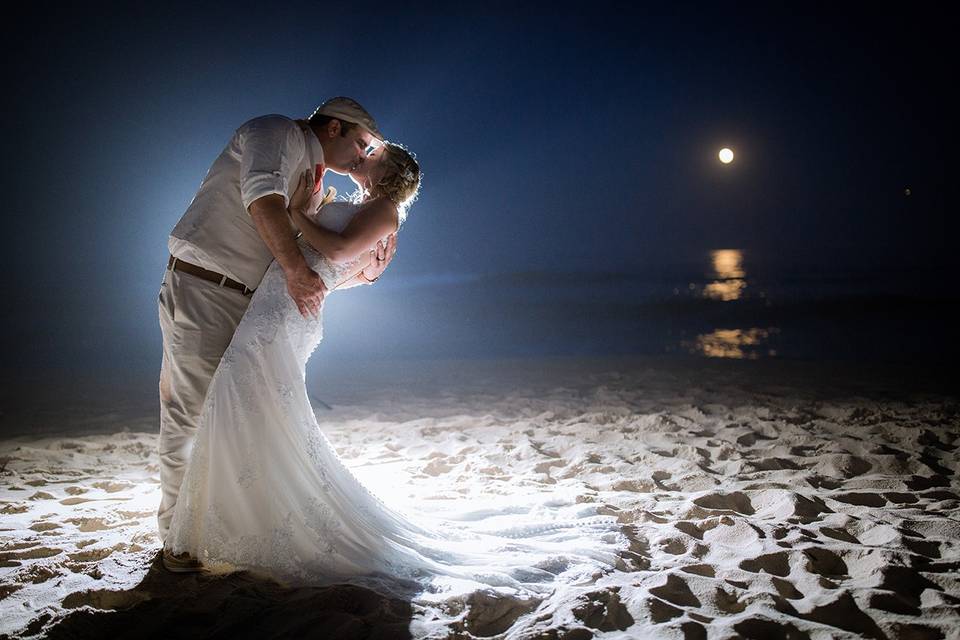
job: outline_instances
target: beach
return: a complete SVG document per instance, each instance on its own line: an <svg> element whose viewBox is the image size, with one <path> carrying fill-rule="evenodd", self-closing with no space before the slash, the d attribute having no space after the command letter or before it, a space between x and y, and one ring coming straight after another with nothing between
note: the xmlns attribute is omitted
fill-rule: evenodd
<svg viewBox="0 0 960 640"><path fill-rule="evenodd" d="M237 637L737 638L951 638L960 622L960 503L956 457L960 423L957 400L945 387L877 368L857 377L851 365L665 358L561 358L533 360L434 361L320 366L310 381L321 428L358 477L394 504L444 505L505 495L542 496L563 492L616 517L629 541L613 570L537 599L491 592L424 604L391 599L354 586L288 589L244 574L173 576L159 564L154 512L160 496L154 417L131 401L125 415L88 402L83 411L61 409L83 425L66 434L41 430L11 435L0 442L0 590L1 632L11 637L157 637L175 632Z"/></svg>

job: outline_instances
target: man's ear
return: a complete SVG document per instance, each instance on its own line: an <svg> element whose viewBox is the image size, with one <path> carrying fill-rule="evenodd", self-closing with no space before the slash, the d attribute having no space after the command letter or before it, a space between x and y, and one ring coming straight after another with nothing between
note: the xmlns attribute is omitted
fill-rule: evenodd
<svg viewBox="0 0 960 640"><path fill-rule="evenodd" d="M333 138L337 137L340 133L341 129L341 122L337 119L331 119L327 124L326 131L329 138Z"/></svg>

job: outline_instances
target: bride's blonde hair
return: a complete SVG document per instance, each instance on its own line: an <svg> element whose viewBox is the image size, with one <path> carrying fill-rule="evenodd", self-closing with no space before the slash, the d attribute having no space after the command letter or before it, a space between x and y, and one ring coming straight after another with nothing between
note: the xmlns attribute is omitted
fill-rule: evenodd
<svg viewBox="0 0 960 640"><path fill-rule="evenodd" d="M400 225L405 220L408 210L418 196L421 183L421 173L419 165L412 153L401 144L390 142L384 142L385 147L382 161L387 169L379 182L371 187L369 191L359 189L352 195L355 202L378 197L385 197L391 200L397 206Z"/></svg>

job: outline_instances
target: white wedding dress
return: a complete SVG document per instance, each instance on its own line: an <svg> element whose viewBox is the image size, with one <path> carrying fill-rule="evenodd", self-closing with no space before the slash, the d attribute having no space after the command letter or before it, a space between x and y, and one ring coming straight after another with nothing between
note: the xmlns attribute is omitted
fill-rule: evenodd
<svg viewBox="0 0 960 640"><path fill-rule="evenodd" d="M487 587L514 593L547 593L561 583L580 583L612 568L627 541L613 516L596 516L596 506L583 504L574 517L556 521L524 519L530 509L506 504L497 512L475 512L459 520L440 520L397 511L372 494L344 464L324 434L320 431L305 386L305 364L323 336L321 319L303 319L287 292L283 272L275 261L265 274L211 382L198 431L165 544L175 553L189 552L214 571L248 570L289 585L321 585L350 582L390 595L420 594L432 600ZM357 265L335 265L304 244L304 255L330 288L356 271ZM359 206L342 201L324 205L315 222L340 233ZM491 529L482 520L496 517L511 524Z"/></svg>

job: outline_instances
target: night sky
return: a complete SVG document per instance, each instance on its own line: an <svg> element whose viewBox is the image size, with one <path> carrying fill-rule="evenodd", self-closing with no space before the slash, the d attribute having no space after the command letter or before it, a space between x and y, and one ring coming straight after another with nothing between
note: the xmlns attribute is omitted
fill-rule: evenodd
<svg viewBox="0 0 960 640"><path fill-rule="evenodd" d="M947 184L947 116L956 110L946 94L956 78L951 21L925 3L878 14L878 4L857 10L805 3L774 9L735 4L669 9L598 2L531 5L522 9L485 2L458 8L422 2L356 10L327 3L231 4L205 9L158 2L121 10L107 5L40 11L4 21L5 57L4 180L6 244L3 257L5 371L22 366L160 366L156 298L166 260L166 237L235 127L267 112L303 118L328 96L354 96L375 115L386 135L415 151L425 173L422 193L400 235L398 255L381 284L386 289L453 281L469 275L531 272L636 274L694 260L714 248L737 247L757 262L840 270L915 270L950 283L956 225L946 214L956 183ZM361 325L383 311L374 286L351 294L350 311ZM731 166L720 165L715 153L726 145L738 154ZM417 323L409 313L392 321Z"/></svg>

